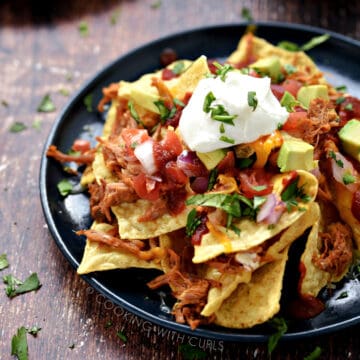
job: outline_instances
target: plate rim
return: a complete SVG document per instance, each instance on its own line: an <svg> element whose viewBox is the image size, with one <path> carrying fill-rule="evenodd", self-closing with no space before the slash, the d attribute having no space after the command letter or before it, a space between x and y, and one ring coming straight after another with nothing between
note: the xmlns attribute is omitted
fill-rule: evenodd
<svg viewBox="0 0 360 360"><path fill-rule="evenodd" d="M63 255L75 271L79 264L64 242L55 223L49 204L48 193L46 186L47 172L49 160L46 155L46 150L53 142L67 114L83 97L87 90L99 82L99 78L103 78L112 68L116 67L117 63L146 49L170 40L186 36L195 32L214 31L218 29L234 28L245 29L249 22L229 22L195 27L171 33L144 43L121 54L97 71L84 82L66 103L56 118L48 134L42 150L39 175L39 185L41 205L50 235ZM91 275L79 275L88 284L117 305L122 307L127 311L160 326L193 336L203 337L211 339L235 342L266 342L270 335L262 334L250 334L240 332L252 329L232 329L222 328L225 332L218 331L203 327L191 330L189 326L153 315L118 297L107 288L102 285L100 281ZM289 29L303 33L311 33L320 35L326 33L341 42L360 48L360 41L339 33L319 27L297 23L270 21L260 21L251 23L258 27L269 28ZM280 340L295 340L326 334L352 326L360 322L360 312L358 316L318 328L290 333L285 333Z"/></svg>

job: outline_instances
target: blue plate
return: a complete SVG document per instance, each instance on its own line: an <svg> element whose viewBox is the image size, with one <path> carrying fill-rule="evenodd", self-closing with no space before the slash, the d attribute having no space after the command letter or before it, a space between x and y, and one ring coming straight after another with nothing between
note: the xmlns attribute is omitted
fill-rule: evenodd
<svg viewBox="0 0 360 360"><path fill-rule="evenodd" d="M40 173L40 192L43 211L51 233L60 250L73 267L77 268L81 259L85 244L84 240L74 234L74 230L86 228L91 225L88 198L85 194L76 194L63 198L59 195L57 184L65 175L58 163L46 157L46 150L52 143L65 153L77 138L89 139L94 143L94 136L100 134L103 124L103 115L95 111L88 113L83 101L87 95L92 94L94 110L102 95L102 88L113 82L124 80L133 81L143 74L160 68L159 54L166 48L173 48L180 58L194 59L203 54L209 58L224 59L235 49L246 28L246 24L232 24L201 28L172 35L158 40L138 48L119 58L97 74L84 85L70 101L57 119L45 144ZM133 313L154 323L176 331L183 332L191 335L227 341L265 341L273 331L267 324L244 330L235 330L212 326L201 327L193 331L188 326L176 323L171 315L163 309L163 301L171 307L173 301L169 293L159 294L148 289L146 283L157 275L156 271L134 269L99 272L83 277L90 285L116 304ZM312 336L334 331L360 322L360 286L358 280L348 277L331 292L325 291L320 295L326 304L326 310L311 320L290 320L288 332L284 335L283 339L295 339ZM331 39L307 52L326 74L330 82L335 86L346 85L351 94L360 97L360 43L346 37L330 32ZM301 44L327 31L312 27L279 23L258 23L256 34L275 44L284 39ZM284 308L291 297L290 284L295 283L296 271L290 266L286 273L282 303ZM346 291L348 296L344 298L338 295ZM76 182L78 179L70 178Z"/></svg>

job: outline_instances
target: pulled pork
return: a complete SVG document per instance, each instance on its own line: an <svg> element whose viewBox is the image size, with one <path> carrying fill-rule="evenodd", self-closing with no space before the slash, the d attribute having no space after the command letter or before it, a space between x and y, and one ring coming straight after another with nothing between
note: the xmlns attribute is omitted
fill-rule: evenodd
<svg viewBox="0 0 360 360"><path fill-rule="evenodd" d="M313 257L313 263L321 270L331 273L334 277L338 277L344 274L352 260L352 233L350 228L348 225L337 222L331 224L327 227L327 231L320 234L322 244L321 255Z"/></svg>

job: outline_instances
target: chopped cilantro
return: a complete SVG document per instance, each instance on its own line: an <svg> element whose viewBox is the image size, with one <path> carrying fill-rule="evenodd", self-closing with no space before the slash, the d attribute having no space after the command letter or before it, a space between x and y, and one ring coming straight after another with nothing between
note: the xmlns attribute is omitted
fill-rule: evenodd
<svg viewBox="0 0 360 360"><path fill-rule="evenodd" d="M157 9L160 8L161 4L162 4L161 0L158 0L156 1L151 4L151 8L153 9Z"/></svg>
<svg viewBox="0 0 360 360"><path fill-rule="evenodd" d="M7 257L8 256L4 253L0 255L0 271L8 267L9 267L9 263Z"/></svg>
<svg viewBox="0 0 360 360"><path fill-rule="evenodd" d="M205 97L203 105L203 110L205 113L209 113L211 109L211 106L212 102L216 100L216 99L213 93L210 91Z"/></svg>
<svg viewBox="0 0 360 360"><path fill-rule="evenodd" d="M121 331L119 331L121 330L117 331L116 335L124 342L127 342L127 338L125 334Z"/></svg>
<svg viewBox="0 0 360 360"><path fill-rule="evenodd" d="M17 133L22 131L26 129L27 129L27 127L24 123L20 122L15 122L10 126L9 131L13 133Z"/></svg>
<svg viewBox="0 0 360 360"><path fill-rule="evenodd" d="M226 76L228 72L234 70L234 67L229 64L227 64L221 65L220 63L216 62L214 62L213 65L217 68L216 73L217 77L218 75L222 81L225 81Z"/></svg>
<svg viewBox="0 0 360 360"><path fill-rule="evenodd" d="M59 88L59 94L63 95L64 96L69 96L70 92L69 90L65 88L61 88L60 90Z"/></svg>
<svg viewBox="0 0 360 360"><path fill-rule="evenodd" d="M141 120L135 108L133 101L129 101L128 104L128 108L130 112L131 117L139 124L142 124Z"/></svg>
<svg viewBox="0 0 360 360"><path fill-rule="evenodd" d="M17 331L16 335L13 336L11 342L11 355L17 356L18 360L27 360L28 358L28 346L26 334L27 333L26 328L22 326Z"/></svg>
<svg viewBox="0 0 360 360"><path fill-rule="evenodd" d="M42 99L37 109L38 112L52 112L56 110L56 108L49 94L46 94Z"/></svg>
<svg viewBox="0 0 360 360"><path fill-rule="evenodd" d="M185 65L183 61L180 61L176 62L176 63L172 69L171 69L174 74L177 75L181 74L185 69Z"/></svg>
<svg viewBox="0 0 360 360"><path fill-rule="evenodd" d="M341 299L347 298L348 296L348 292L346 291L342 291L344 292L341 292L337 298L336 299L336 300Z"/></svg>
<svg viewBox="0 0 360 360"><path fill-rule="evenodd" d="M288 41L282 41L277 44L277 46L283 49L290 51L307 51L317 46L326 41L330 38L330 34L325 34L318 36L314 37L304 44L300 46L295 43Z"/></svg>
<svg viewBox="0 0 360 360"><path fill-rule="evenodd" d="M344 109L348 111L353 111L353 104L351 103L349 103L345 105Z"/></svg>
<svg viewBox="0 0 360 360"><path fill-rule="evenodd" d="M220 133L223 133L221 134L225 133L225 127L223 123L221 123L219 129Z"/></svg>
<svg viewBox="0 0 360 360"><path fill-rule="evenodd" d="M304 357L304 360L315 360L319 358L322 352L322 350L318 345L310 354Z"/></svg>
<svg viewBox="0 0 360 360"><path fill-rule="evenodd" d="M181 107L185 107L184 101L183 103L181 100L180 100L176 98L173 99L174 104Z"/></svg>
<svg viewBox="0 0 360 360"><path fill-rule="evenodd" d="M336 104L337 105L341 104L346 100L345 97L341 96L342 97L337 98L335 102Z"/></svg>
<svg viewBox="0 0 360 360"><path fill-rule="evenodd" d="M292 112L294 111L294 107L300 104L298 100L290 93L287 91L285 91L280 101L280 104L285 107L288 112ZM282 125L281 123L280 125Z"/></svg>
<svg viewBox="0 0 360 360"><path fill-rule="evenodd" d="M87 22L85 21L81 21L78 26L78 30L81 36L84 37L88 36L89 34L89 27Z"/></svg>
<svg viewBox="0 0 360 360"><path fill-rule="evenodd" d="M168 107L167 108L163 100L157 100L159 101L155 101L154 104L158 109L160 113L160 119L162 123L166 122L164 121L171 118L175 115L177 109L174 105L170 110Z"/></svg>
<svg viewBox="0 0 360 360"><path fill-rule="evenodd" d="M287 73L288 74L290 75L296 72L297 72L297 68L291 64L286 64L285 63L284 68Z"/></svg>
<svg viewBox="0 0 360 360"><path fill-rule="evenodd" d="M5 290L7 296L11 298L21 294L39 289L41 286L40 282L36 273L32 273L28 278L26 278L24 282L23 282L9 274L3 277L3 281L7 286Z"/></svg>
<svg viewBox="0 0 360 360"><path fill-rule="evenodd" d="M192 209L189 213L187 217L186 230L186 235L189 237L191 237L195 232L197 228L201 223L201 216L198 215L196 209Z"/></svg>
<svg viewBox="0 0 360 360"><path fill-rule="evenodd" d="M339 167L343 168L344 166L344 165L343 161L336 158L336 155L334 151L329 151L328 156L329 154L329 157L333 159Z"/></svg>
<svg viewBox="0 0 360 360"><path fill-rule="evenodd" d="M89 93L91 94L86 95L83 100L83 102L88 112L92 112L93 110L92 106L93 98L93 94Z"/></svg>
<svg viewBox="0 0 360 360"><path fill-rule="evenodd" d="M267 345L268 350L268 354L271 355L271 354L276 347L279 341L283 335L287 332L288 328L287 324L284 318L279 317L275 317L269 321L270 325L275 328L276 332L269 337L268 342L268 347Z"/></svg>
<svg viewBox="0 0 360 360"><path fill-rule="evenodd" d="M309 195L305 194L303 190L303 186L299 187L298 186L299 177L298 176L295 180L290 183L282 193L281 196L282 201L286 202L286 207L289 212L295 207L298 207L298 201L299 199L304 202L308 202L310 199Z"/></svg>
<svg viewBox="0 0 360 360"><path fill-rule="evenodd" d="M30 328L26 328L27 333L28 333L34 336L35 338L39 332L41 329L41 328L35 325Z"/></svg>
<svg viewBox="0 0 360 360"><path fill-rule="evenodd" d="M353 175L349 173L346 173L344 174L342 179L344 184L346 185L354 183L356 180L356 179Z"/></svg>
<svg viewBox="0 0 360 360"><path fill-rule="evenodd" d="M207 353L202 350L201 349L196 347L189 344L180 344L178 350L184 360L195 360L206 359L207 357Z"/></svg>
<svg viewBox="0 0 360 360"><path fill-rule="evenodd" d="M254 112L258 104L258 100L256 96L256 92L254 91L249 91L247 96L248 100L248 105L253 108L253 110Z"/></svg>
<svg viewBox="0 0 360 360"><path fill-rule="evenodd" d="M207 191L210 191L214 186L216 182L218 174L218 170L215 168L211 170L210 169L209 179L207 189Z"/></svg>
<svg viewBox="0 0 360 360"><path fill-rule="evenodd" d="M62 196L66 196L72 192L73 187L71 183L66 179L62 179L57 185L58 190Z"/></svg>
<svg viewBox="0 0 360 360"><path fill-rule="evenodd" d="M334 88L339 92L346 92L347 90L347 89L346 85L341 85Z"/></svg>
<svg viewBox="0 0 360 360"><path fill-rule="evenodd" d="M235 140L226 136L223 135L219 137L219 141L220 140L227 143L231 144L235 144Z"/></svg>
<svg viewBox="0 0 360 360"><path fill-rule="evenodd" d="M118 9L114 11L111 15L110 19L110 23L111 25L115 25L117 23L120 13L120 9Z"/></svg>
<svg viewBox="0 0 360 360"><path fill-rule="evenodd" d="M309 41L301 46L300 49L302 51L307 51L321 44L326 41L330 38L330 35L328 34L324 34L319 36L314 37Z"/></svg>
<svg viewBox="0 0 360 360"><path fill-rule="evenodd" d="M245 7L244 6L241 10L241 17L245 20L249 22L252 22L253 21L253 17L251 13L251 10L249 8Z"/></svg>
<svg viewBox="0 0 360 360"><path fill-rule="evenodd" d="M32 124L32 128L38 131L42 130L41 129L41 120L39 118L35 118Z"/></svg>

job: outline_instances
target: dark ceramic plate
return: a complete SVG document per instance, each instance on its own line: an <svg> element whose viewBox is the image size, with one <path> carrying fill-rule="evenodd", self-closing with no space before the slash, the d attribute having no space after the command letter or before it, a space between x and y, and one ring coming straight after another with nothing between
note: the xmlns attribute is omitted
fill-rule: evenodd
<svg viewBox="0 0 360 360"><path fill-rule="evenodd" d="M94 136L100 133L103 123L103 115L94 111L89 113L84 104L84 98L92 93L94 110L101 96L101 88L120 79L131 81L160 67L159 56L163 49L169 47L174 49L180 58L194 59L204 53L210 58L224 59L233 51L246 28L245 24L225 25L201 28L172 35L153 42L134 50L112 63L97 74L73 97L55 123L44 149L54 143L60 150L67 151L77 137L94 141ZM158 273L146 270L116 270L84 276L85 281L109 299L129 311L154 323L170 329L198 336L229 341L264 341L273 330L266 325L240 331L211 326L201 327L194 331L187 326L176 323L171 315L164 310L163 303L172 306L171 296L149 291L145 284ZM74 234L74 230L86 228L91 224L88 207L88 197L84 194L70 195L64 199L59 195L56 185L65 175L60 166L55 161L47 159L44 151L41 167L40 181L41 199L44 212L50 231L56 243L66 258L75 269L79 265L84 247L84 240ZM288 332L284 335L284 339L295 339L334 331L360 322L360 285L357 279L348 277L330 293L326 291L320 295L326 304L326 310L311 320L291 321ZM346 84L350 93L360 97L360 43L340 35L331 33L331 38L321 45L311 50L309 54L328 75L329 81L336 86ZM282 40L289 40L302 45L314 36L324 34L324 30L305 26L274 23L258 23L257 35L275 44ZM283 308L290 301L292 292L291 288L283 292L282 298ZM288 278L295 276L294 269L289 268L285 280L285 289L293 282ZM346 291L347 297L338 296Z"/></svg>

